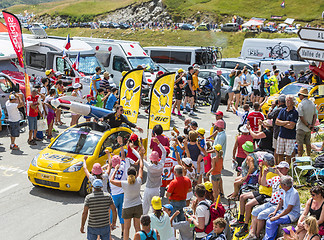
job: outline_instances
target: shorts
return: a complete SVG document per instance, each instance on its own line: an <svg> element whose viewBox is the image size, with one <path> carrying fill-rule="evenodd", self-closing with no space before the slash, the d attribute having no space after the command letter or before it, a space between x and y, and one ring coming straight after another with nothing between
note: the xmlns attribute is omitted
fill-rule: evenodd
<svg viewBox="0 0 324 240"><path fill-rule="evenodd" d="M122 213L122 217L123 219L140 218L142 216L143 212L142 204L132 207L127 208L123 208Z"/></svg>
<svg viewBox="0 0 324 240"><path fill-rule="evenodd" d="M216 182L221 180L221 174L217 174L215 175L211 175L211 179L212 181L216 181Z"/></svg>
<svg viewBox="0 0 324 240"><path fill-rule="evenodd" d="M175 96L176 100L182 100L183 95L182 94L182 89L177 89L179 88L175 89Z"/></svg>
<svg viewBox="0 0 324 240"><path fill-rule="evenodd" d="M233 91L233 87L230 86L227 90L228 93L232 93Z"/></svg>
<svg viewBox="0 0 324 240"><path fill-rule="evenodd" d="M202 160L200 164L200 174L203 174L204 172L204 161ZM195 166L196 172L198 170L197 165L197 161L192 161L194 168Z"/></svg>
<svg viewBox="0 0 324 240"><path fill-rule="evenodd" d="M87 239L90 240L96 240L98 235L99 235L101 240L109 240L110 238L110 227L109 225L107 226L101 227L95 228L97 227L87 227Z"/></svg>
<svg viewBox="0 0 324 240"><path fill-rule="evenodd" d="M234 90L234 94L239 94L240 92L240 90L236 90L235 92Z"/></svg>
<svg viewBox="0 0 324 240"><path fill-rule="evenodd" d="M273 212L274 212L275 208L276 210L277 205L275 204L269 203L271 202L267 202L263 204L254 208L253 207L252 216L256 216L258 220L268 220L269 218L269 214Z"/></svg>
<svg viewBox="0 0 324 240"><path fill-rule="evenodd" d="M272 146L276 151L277 145L277 139L273 138L273 142Z"/></svg>
<svg viewBox="0 0 324 240"><path fill-rule="evenodd" d="M284 154L284 152L287 156L291 156L294 150L295 144L296 139L288 139L282 138L279 136L278 135L277 144L276 153L279 154Z"/></svg>
<svg viewBox="0 0 324 240"><path fill-rule="evenodd" d="M264 90L260 90L260 97L265 97L266 95L265 91Z"/></svg>
<svg viewBox="0 0 324 240"><path fill-rule="evenodd" d="M264 194L260 194L259 191L254 191L252 192L254 197L257 201L259 205L263 204L267 198L270 198L270 196Z"/></svg>
<svg viewBox="0 0 324 240"><path fill-rule="evenodd" d="M185 87L185 96L188 97L193 97L194 95L193 96L192 92L189 87Z"/></svg>
<svg viewBox="0 0 324 240"><path fill-rule="evenodd" d="M37 117L33 117L27 116L29 128L29 130L37 130Z"/></svg>
<svg viewBox="0 0 324 240"><path fill-rule="evenodd" d="M245 159L245 158L236 157L236 160L238 164L238 167L241 167L243 162Z"/></svg>
<svg viewBox="0 0 324 240"><path fill-rule="evenodd" d="M296 134L296 140L298 145L304 145L302 144L310 145L311 143L310 138L311 140L311 131L307 132L306 132L300 129L297 129Z"/></svg>
<svg viewBox="0 0 324 240"><path fill-rule="evenodd" d="M48 112L47 117L47 123L48 125L52 123L53 122L54 122L55 117L55 113L51 112Z"/></svg>
<svg viewBox="0 0 324 240"><path fill-rule="evenodd" d="M20 126L19 121L15 122L9 122L10 133L11 137L19 137L20 135Z"/></svg>
<svg viewBox="0 0 324 240"><path fill-rule="evenodd" d="M240 91L242 96L248 96L248 91L246 87L241 87Z"/></svg>
<svg viewBox="0 0 324 240"><path fill-rule="evenodd" d="M253 89L253 92L254 96L260 96L260 92L259 89Z"/></svg>

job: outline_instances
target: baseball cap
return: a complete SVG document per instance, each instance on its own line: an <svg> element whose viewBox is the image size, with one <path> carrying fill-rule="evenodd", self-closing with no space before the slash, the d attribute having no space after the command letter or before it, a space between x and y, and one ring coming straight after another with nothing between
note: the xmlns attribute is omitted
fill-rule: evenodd
<svg viewBox="0 0 324 240"><path fill-rule="evenodd" d="M250 153L254 151L253 143L250 141L246 141L242 146L243 150L245 150L245 151Z"/></svg>
<svg viewBox="0 0 324 240"><path fill-rule="evenodd" d="M114 155L111 160L112 164L112 167L116 167L117 165L121 163L121 160L119 156L118 155Z"/></svg>
<svg viewBox="0 0 324 240"><path fill-rule="evenodd" d="M137 173L135 168L132 166L128 168L127 173L128 175L132 175L136 176L136 172Z"/></svg>
<svg viewBox="0 0 324 240"><path fill-rule="evenodd" d="M151 201L152 206L154 210L158 210L162 209L162 205L161 198L157 196L154 196Z"/></svg>
<svg viewBox="0 0 324 240"><path fill-rule="evenodd" d="M215 115L219 115L223 116L223 112L221 111L217 111Z"/></svg>
<svg viewBox="0 0 324 240"><path fill-rule="evenodd" d="M147 65L145 64L140 65L143 67L141 68L147 68Z"/></svg>
<svg viewBox="0 0 324 240"><path fill-rule="evenodd" d="M184 165L190 166L188 165L192 164L192 159L190 158L183 158L182 161L186 164Z"/></svg>
<svg viewBox="0 0 324 240"><path fill-rule="evenodd" d="M170 210L171 211L173 211L173 206L170 204L167 204L163 205L163 207Z"/></svg>
<svg viewBox="0 0 324 240"><path fill-rule="evenodd" d="M12 94L10 94L9 97L10 100L12 100L16 99L16 96Z"/></svg>
<svg viewBox="0 0 324 240"><path fill-rule="evenodd" d="M222 150L222 146L219 144L213 146L216 151L218 151Z"/></svg>
<svg viewBox="0 0 324 240"><path fill-rule="evenodd" d="M73 86L74 89L80 88L81 86L81 84L79 83L75 83Z"/></svg>
<svg viewBox="0 0 324 240"><path fill-rule="evenodd" d="M85 97L89 98L93 98L93 96L89 94Z"/></svg>
<svg viewBox="0 0 324 240"><path fill-rule="evenodd" d="M285 75L289 75L289 71L285 71Z"/></svg>
<svg viewBox="0 0 324 240"><path fill-rule="evenodd" d="M268 69L264 69L266 70L263 72L267 73L272 72Z"/></svg>
<svg viewBox="0 0 324 240"><path fill-rule="evenodd" d="M153 162L158 162L159 160L159 153L157 151L153 151L150 156L149 159Z"/></svg>
<svg viewBox="0 0 324 240"><path fill-rule="evenodd" d="M222 73L222 71L221 70L217 70L216 74L217 72L217 75L221 75Z"/></svg>
<svg viewBox="0 0 324 240"><path fill-rule="evenodd" d="M101 163L96 163L93 165L92 172L93 174L98 175L102 173L102 168L100 164Z"/></svg>
<svg viewBox="0 0 324 240"><path fill-rule="evenodd" d="M53 72L50 70L46 70L45 72L46 76L51 75L49 74Z"/></svg>
<svg viewBox="0 0 324 240"><path fill-rule="evenodd" d="M92 184L93 187L96 188L102 188L103 187L103 183L101 179L95 179Z"/></svg>
<svg viewBox="0 0 324 240"><path fill-rule="evenodd" d="M178 68L178 73L180 73L184 72L184 71L181 67L179 70Z"/></svg>
<svg viewBox="0 0 324 240"><path fill-rule="evenodd" d="M130 140L135 141L139 140L138 139L138 135L137 135L134 133L132 133L130 137Z"/></svg>
<svg viewBox="0 0 324 240"><path fill-rule="evenodd" d="M290 167L288 162L285 161L281 161L277 166L277 168L288 168L289 170L289 166Z"/></svg>
<svg viewBox="0 0 324 240"><path fill-rule="evenodd" d="M204 135L205 133L205 129L203 128L199 128L198 131L199 134Z"/></svg>
<svg viewBox="0 0 324 240"><path fill-rule="evenodd" d="M55 76L59 76L64 74L59 71L57 71L56 73L55 71Z"/></svg>
<svg viewBox="0 0 324 240"><path fill-rule="evenodd" d="M174 168L174 170L180 170L181 169L182 170L183 169L181 165L176 165Z"/></svg>
<svg viewBox="0 0 324 240"><path fill-rule="evenodd" d="M168 146L164 146L164 147L166 151L168 156L170 153L170 148Z"/></svg>
<svg viewBox="0 0 324 240"><path fill-rule="evenodd" d="M204 188L209 192L213 191L212 190L213 185L212 184L210 181L207 181L202 184L206 187Z"/></svg>

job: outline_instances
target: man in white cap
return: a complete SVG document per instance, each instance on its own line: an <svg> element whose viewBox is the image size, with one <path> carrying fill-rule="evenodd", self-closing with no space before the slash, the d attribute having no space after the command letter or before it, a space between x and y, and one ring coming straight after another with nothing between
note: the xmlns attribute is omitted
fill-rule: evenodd
<svg viewBox="0 0 324 240"><path fill-rule="evenodd" d="M303 144L306 144L306 148L307 156L310 156L311 150L311 141L310 143L311 135L311 131L313 130L317 117L315 104L310 100L308 98L308 92L307 88L302 87L298 93L298 96L301 101L298 105L297 111L299 116L296 128L296 138L298 146L298 156L302 156L304 151L303 146Z"/></svg>
<svg viewBox="0 0 324 240"><path fill-rule="evenodd" d="M14 93L9 95L9 99L5 104L8 116L8 120L10 129L11 140L10 149L15 150L19 150L19 147L15 144L15 140L17 136L18 138L20 134L20 128L19 121L21 120L21 116L19 110L18 111L19 108L24 106L23 100L22 100L20 95Z"/></svg>

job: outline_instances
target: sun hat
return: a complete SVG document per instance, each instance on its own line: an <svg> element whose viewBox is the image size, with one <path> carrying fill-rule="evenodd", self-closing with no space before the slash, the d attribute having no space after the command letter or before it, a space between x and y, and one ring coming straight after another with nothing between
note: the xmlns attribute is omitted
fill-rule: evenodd
<svg viewBox="0 0 324 240"><path fill-rule="evenodd" d="M293 226L289 226L287 227L282 229L286 234L290 234L290 230L294 230L292 231L296 232L296 230Z"/></svg>
<svg viewBox="0 0 324 240"><path fill-rule="evenodd" d="M93 174L98 175L102 173L103 171L102 172L102 168L100 164L101 163L96 163L93 165L92 172Z"/></svg>
<svg viewBox="0 0 324 240"><path fill-rule="evenodd" d="M157 151L153 151L150 155L149 159L153 162L158 162L159 160L159 153Z"/></svg>
<svg viewBox="0 0 324 240"><path fill-rule="evenodd" d="M16 96L12 94L10 94L9 97L10 100L12 100L16 99Z"/></svg>
<svg viewBox="0 0 324 240"><path fill-rule="evenodd" d="M277 168L288 168L289 169L290 168L289 163L285 161L281 161L277 166Z"/></svg>
<svg viewBox="0 0 324 240"><path fill-rule="evenodd" d="M139 140L138 139L138 135L137 135L134 133L132 133L130 137L130 140L135 141Z"/></svg>
<svg viewBox="0 0 324 240"><path fill-rule="evenodd" d="M93 187L96 188L102 188L103 187L103 183L101 179L95 179L92 184Z"/></svg>
<svg viewBox="0 0 324 240"><path fill-rule="evenodd" d="M219 115L223 116L223 112L221 111L217 111L215 115Z"/></svg>
<svg viewBox="0 0 324 240"><path fill-rule="evenodd" d="M117 165L121 163L121 159L118 155L114 155L111 160L112 164L112 167L116 167Z"/></svg>
<svg viewBox="0 0 324 240"><path fill-rule="evenodd" d="M223 120L219 120L217 121L213 124L217 127L224 129L225 125Z"/></svg>
<svg viewBox="0 0 324 240"><path fill-rule="evenodd" d="M240 132L245 133L249 133L249 131L246 126L247 125L244 125L240 127L239 130Z"/></svg>
<svg viewBox="0 0 324 240"><path fill-rule="evenodd" d="M154 210L160 210L162 209L162 205L161 198L157 196L154 196L151 201L152 207Z"/></svg>
<svg viewBox="0 0 324 240"><path fill-rule="evenodd" d="M273 155L269 153L266 153L263 157L263 161L266 161L269 166L272 167L275 165L275 159Z"/></svg>
<svg viewBox="0 0 324 240"><path fill-rule="evenodd" d="M302 95L307 97L308 95L308 89L303 87L301 87L297 95Z"/></svg>
<svg viewBox="0 0 324 240"><path fill-rule="evenodd" d="M268 73L271 72L269 69L265 69L264 73Z"/></svg>
<svg viewBox="0 0 324 240"><path fill-rule="evenodd" d="M198 131L199 134L204 135L205 133L205 129L203 128L199 128Z"/></svg>
<svg viewBox="0 0 324 240"><path fill-rule="evenodd" d="M178 73L183 73L184 71L181 67L179 70L178 68Z"/></svg>
<svg viewBox="0 0 324 240"><path fill-rule="evenodd" d="M132 166L130 167L129 167L127 171L127 175L132 175L136 176L136 172L137 173L135 168Z"/></svg>
<svg viewBox="0 0 324 240"><path fill-rule="evenodd" d="M205 188L208 192L212 192L213 185L212 184L210 181L207 181L202 184L206 187Z"/></svg>
<svg viewBox="0 0 324 240"><path fill-rule="evenodd" d="M173 206L170 204L166 204L164 205L163 206L163 207L171 211L173 211Z"/></svg>
<svg viewBox="0 0 324 240"><path fill-rule="evenodd" d="M222 151L222 145L218 144L213 146L215 150L219 152L221 149Z"/></svg>
<svg viewBox="0 0 324 240"><path fill-rule="evenodd" d="M253 143L250 141L246 141L242 146L243 150L245 150L245 151L250 153L254 151Z"/></svg>
<svg viewBox="0 0 324 240"><path fill-rule="evenodd" d="M73 86L74 89L80 88L81 86L81 84L79 83L74 83Z"/></svg>
<svg viewBox="0 0 324 240"><path fill-rule="evenodd" d="M190 166L188 165L192 164L192 159L190 158L183 158L182 161L186 164L184 165Z"/></svg>
<svg viewBox="0 0 324 240"><path fill-rule="evenodd" d="M49 75L53 72L50 70L46 70L45 73L47 77Z"/></svg>

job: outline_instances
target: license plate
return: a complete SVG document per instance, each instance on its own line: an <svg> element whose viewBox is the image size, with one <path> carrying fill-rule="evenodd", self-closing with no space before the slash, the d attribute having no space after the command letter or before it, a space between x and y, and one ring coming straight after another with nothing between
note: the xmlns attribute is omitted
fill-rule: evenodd
<svg viewBox="0 0 324 240"><path fill-rule="evenodd" d="M46 174L38 173L38 177L45 180L51 181L55 181L55 176L50 175Z"/></svg>

